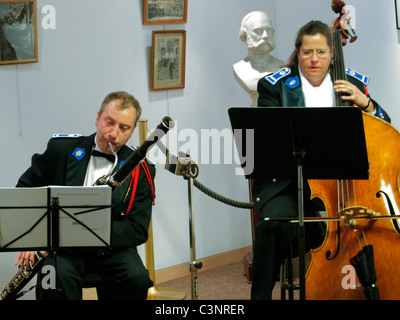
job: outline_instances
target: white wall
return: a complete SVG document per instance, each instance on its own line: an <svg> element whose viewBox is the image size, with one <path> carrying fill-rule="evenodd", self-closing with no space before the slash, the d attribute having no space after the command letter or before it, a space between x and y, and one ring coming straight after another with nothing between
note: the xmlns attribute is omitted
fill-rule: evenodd
<svg viewBox="0 0 400 320"><path fill-rule="evenodd" d="M189 0L188 23L181 25L142 26L142 1L122 0L109 1L103 0L64 1L60 0L38 0L39 36L39 63L22 65L0 66L0 131L2 135L0 145L3 155L0 160L0 187L12 187L30 163L31 154L44 151L48 139L56 132L89 134L94 132L95 115L104 96L114 90L127 90L137 97L144 109L143 118L149 119L149 128L155 127L166 114L177 121L177 131L169 133L168 138L181 133L196 133L199 138L202 130L231 128L226 110L232 106L249 106L251 100L236 82L232 72L232 65L246 56L247 50L238 37L241 18L250 11L261 10L268 12L275 25L277 48L273 54L283 60L287 59L293 48L294 37L299 27L311 19L320 19L330 24L336 15L330 10L330 1L310 0ZM399 125L400 115L396 107L400 102L395 89L398 82L397 36L393 1L353 0L351 4L357 9L357 32L359 40L345 49L347 65L371 76L370 92L390 114L395 126ZM153 217L156 270L189 261L189 251L187 181L168 172L159 164L156 179L157 196ZM194 189L194 204L197 259L251 245L249 210L237 209L215 201ZM186 87L182 90L149 92L151 31L164 29L185 29L187 33L186 72ZM235 165L224 164L222 159L221 164L201 164L198 180L213 190L233 199L248 201L247 180L235 175ZM0 287L4 286L15 272L12 263L16 253L1 253L0 258ZM41 7L50 4L56 9L56 30L41 29ZM191 140L183 135L177 143L179 149ZM130 143L138 145L138 132ZM196 150L188 150L193 155Z"/></svg>

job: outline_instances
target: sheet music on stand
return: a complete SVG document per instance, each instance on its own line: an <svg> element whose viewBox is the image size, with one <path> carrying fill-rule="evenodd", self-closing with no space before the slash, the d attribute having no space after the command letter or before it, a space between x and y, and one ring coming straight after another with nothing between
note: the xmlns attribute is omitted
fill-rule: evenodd
<svg viewBox="0 0 400 320"><path fill-rule="evenodd" d="M50 186L35 188L0 188L0 251L41 250L82 247L100 248L110 246L111 242L111 198L112 190L109 186L81 187Z"/></svg>

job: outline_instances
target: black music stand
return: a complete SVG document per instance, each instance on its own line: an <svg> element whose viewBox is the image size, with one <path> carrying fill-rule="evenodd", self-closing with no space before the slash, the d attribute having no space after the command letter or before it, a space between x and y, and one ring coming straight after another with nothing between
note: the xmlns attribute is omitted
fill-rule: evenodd
<svg viewBox="0 0 400 320"><path fill-rule="evenodd" d="M54 263L57 264L55 254L59 248L96 248L100 249L109 248L111 243L111 188L107 186L85 187L50 186L39 188L0 188L0 252L10 251L45 250L49 255L54 257ZM31 279L41 267L45 259L39 258L31 270L25 270L22 276L17 274L1 293L1 299L13 300L18 298L34 287L22 293L18 293Z"/></svg>
<svg viewBox="0 0 400 320"><path fill-rule="evenodd" d="M233 129L241 163L244 168L249 165L249 159L253 162L254 168L250 173L247 167L245 173L246 179L297 179L298 185L299 223L298 227L299 247L300 299L305 300L305 267L304 263L305 247L305 239L303 191L303 179L369 179L369 167L361 109L355 107L325 108L271 107L265 108L229 108L229 113L231 124ZM246 130L253 130L254 141L246 141ZM243 155L243 151L248 149L248 143L252 144L249 149L252 155Z"/></svg>
<svg viewBox="0 0 400 320"><path fill-rule="evenodd" d="M107 186L83 187L50 186L39 188L0 188L0 216L2 224L0 226L0 251L45 250L54 252L61 248L101 248L110 247L111 237L111 188Z"/></svg>

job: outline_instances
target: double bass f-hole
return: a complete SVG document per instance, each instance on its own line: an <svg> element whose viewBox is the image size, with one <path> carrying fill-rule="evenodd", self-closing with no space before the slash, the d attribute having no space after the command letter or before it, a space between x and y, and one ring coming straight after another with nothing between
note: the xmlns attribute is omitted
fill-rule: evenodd
<svg viewBox="0 0 400 320"><path fill-rule="evenodd" d="M396 212L395 211L391 200L389 196L386 192L382 191L378 191L376 195L377 198L381 198L381 194L383 194L387 202L387 204L389 208L389 212L391 216L396 216ZM400 228L399 223L397 219L392 219L393 225L397 233L400 234Z"/></svg>
<svg viewBox="0 0 400 320"><path fill-rule="evenodd" d="M330 250L326 251L325 256L327 260L334 260L337 256L340 250L340 221L337 221L337 225L336 240L336 249L334 254L332 257L332 253Z"/></svg>
<svg viewBox="0 0 400 320"><path fill-rule="evenodd" d="M357 223L356 218L361 216L370 218L376 216L380 214L368 208L357 205L355 182L352 180L337 180L337 210L336 214L338 218L336 226L336 247L333 254L331 250L327 250L325 254L327 260L331 260L335 259L338 254L340 250L341 244L341 226L345 227L348 233L349 230L357 231ZM364 238L366 244L367 241L364 233L361 227L361 232ZM359 238L358 240L359 244L360 242Z"/></svg>

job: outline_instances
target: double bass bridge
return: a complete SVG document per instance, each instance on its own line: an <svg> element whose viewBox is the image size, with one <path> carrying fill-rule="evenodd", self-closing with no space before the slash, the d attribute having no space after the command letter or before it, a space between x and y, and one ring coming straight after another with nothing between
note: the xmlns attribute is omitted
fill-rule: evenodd
<svg viewBox="0 0 400 320"><path fill-rule="evenodd" d="M357 224L357 220L367 219L371 221L372 220L370 219L381 215L373 210L369 209L365 207L357 206L352 206L354 207L350 207L344 208L337 213L338 217L347 225L354 228Z"/></svg>

